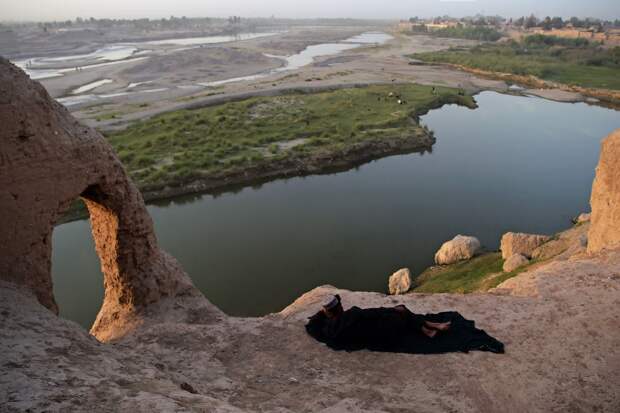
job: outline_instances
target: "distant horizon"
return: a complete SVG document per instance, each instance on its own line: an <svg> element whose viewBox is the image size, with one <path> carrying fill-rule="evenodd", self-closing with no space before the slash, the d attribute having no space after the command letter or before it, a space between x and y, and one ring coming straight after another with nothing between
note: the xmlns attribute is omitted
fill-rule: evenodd
<svg viewBox="0 0 620 413"><path fill-rule="evenodd" d="M41 20L15 20L0 19L0 24L55 23L53 22L61 23L69 20L75 22L78 18L82 18L86 24L91 17L97 20L134 21L146 19L153 21L157 21L163 19L177 18L198 19L216 19L225 20L232 16L193 16L171 15L170 16L152 17L108 17L85 16L77 16L72 18ZM395 22L408 20L414 16L422 20L427 20L439 17L447 17L455 19L459 19L478 16L476 15L455 16L449 15L431 15L427 16L415 15L404 17L368 18L364 17L299 17L277 16L241 16L242 19L260 19L301 20L340 20L377 21L391 21ZM611 21L618 20L618 17L604 17L592 16L570 15L565 16L549 15L537 15L533 13L527 13L513 16L509 16L496 14L485 14L484 17L498 16L507 19L517 19L521 17L528 17L533 14L541 20L547 17L561 17L564 21L568 21L571 17L576 17L582 20L587 19L597 19L603 21Z"/></svg>
<svg viewBox="0 0 620 413"><path fill-rule="evenodd" d="M516 18L533 14L540 18L559 16L563 18L577 17L582 18L590 17L606 20L620 19L620 7L615 0L591 0L587 2L580 0L523 0L507 3L502 0L342 0L336 2L329 0L264 0L260 2L251 0L228 0L224 3L207 0L136 0L129 2L118 0L108 0L103 3L95 3L90 0L0 0L0 21L6 23L44 22L74 20L78 18L115 19L133 20L146 18L155 20L172 16L194 18L225 18L236 15L246 18L268 18L273 16L282 19L344 19L367 20L402 20L416 16L426 18L447 15L457 18L478 15L498 15L508 18Z"/></svg>

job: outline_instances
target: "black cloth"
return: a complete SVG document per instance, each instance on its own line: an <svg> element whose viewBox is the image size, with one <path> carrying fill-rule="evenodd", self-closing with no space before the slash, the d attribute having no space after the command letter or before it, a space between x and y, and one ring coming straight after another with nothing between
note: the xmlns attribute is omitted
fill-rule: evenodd
<svg viewBox="0 0 620 413"><path fill-rule="evenodd" d="M391 308L376 308L362 309L354 306L336 318L328 318L323 312L319 312L310 318L306 326L307 332L317 340L326 344L332 349L351 351L366 349L374 351L412 353L426 354L476 350L504 353L504 347L502 343L476 327L474 321L465 319L457 312L446 312L422 315L413 313L403 306ZM436 322L452 322L448 331L440 331L432 338L427 337L420 329L425 321Z"/></svg>

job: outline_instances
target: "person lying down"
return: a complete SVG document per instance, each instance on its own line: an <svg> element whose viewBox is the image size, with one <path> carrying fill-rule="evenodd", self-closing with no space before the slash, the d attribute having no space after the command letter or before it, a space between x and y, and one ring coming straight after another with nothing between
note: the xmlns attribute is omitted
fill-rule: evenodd
<svg viewBox="0 0 620 413"><path fill-rule="evenodd" d="M422 315L413 313L404 304L393 307L368 308L364 309L354 306L344 312L340 295L334 295L324 304L321 310L311 317L306 325L308 334L333 349L351 351L366 349L374 351L412 353L425 354L477 350L504 353L504 344L476 327L474 321L465 319L457 312L446 312Z"/></svg>

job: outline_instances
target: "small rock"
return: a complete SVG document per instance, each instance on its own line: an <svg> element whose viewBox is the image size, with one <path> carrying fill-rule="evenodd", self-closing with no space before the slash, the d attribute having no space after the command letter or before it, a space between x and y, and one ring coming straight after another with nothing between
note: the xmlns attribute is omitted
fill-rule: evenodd
<svg viewBox="0 0 620 413"><path fill-rule="evenodd" d="M582 213L576 218L575 222L578 224L582 223L589 222L591 217L591 213Z"/></svg>
<svg viewBox="0 0 620 413"><path fill-rule="evenodd" d="M527 258L531 258L534 250L552 238L545 235L541 235L520 233L508 232L503 235L501 239L501 244L500 248L502 252L502 258L506 259L516 254L521 254Z"/></svg>
<svg viewBox="0 0 620 413"><path fill-rule="evenodd" d="M180 386L181 389L193 394L198 394L198 393L189 383L185 382L183 382Z"/></svg>
<svg viewBox="0 0 620 413"><path fill-rule="evenodd" d="M411 288L412 282L411 274L409 268L404 268L399 270L390 276L389 281L389 293L392 295L404 294Z"/></svg>
<svg viewBox="0 0 620 413"><path fill-rule="evenodd" d="M437 252L435 255L435 262L440 265L448 265L463 260L471 259L480 249L480 242L477 238L470 236L458 235L450 241L445 242Z"/></svg>
<svg viewBox="0 0 620 413"><path fill-rule="evenodd" d="M518 268L528 264L529 260L524 256L520 254L514 254L506 260L503 265L503 272L512 272Z"/></svg>

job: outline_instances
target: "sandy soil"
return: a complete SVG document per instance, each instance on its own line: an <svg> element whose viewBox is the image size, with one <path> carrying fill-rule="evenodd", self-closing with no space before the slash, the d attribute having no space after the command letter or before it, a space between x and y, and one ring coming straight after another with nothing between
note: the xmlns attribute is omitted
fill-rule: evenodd
<svg viewBox="0 0 620 413"><path fill-rule="evenodd" d="M583 95L575 92L566 91L557 89L527 89L524 93L535 96L550 100L561 102L576 102L583 101L584 99Z"/></svg>
<svg viewBox="0 0 620 413"><path fill-rule="evenodd" d="M280 59L267 57L255 51L235 48L217 47L205 47L191 50L176 52L162 56L158 56L142 61L123 71L122 75L130 82L144 82L149 81L158 86L170 86L181 81L195 81L199 80L216 81L236 77L244 76L273 69L284 65Z"/></svg>
<svg viewBox="0 0 620 413"><path fill-rule="evenodd" d="M195 45L191 46L141 43L131 44L139 49L140 54L129 57L127 61L100 67L87 67L91 60L76 60L72 66L80 66L85 67L82 71L71 71L60 77L40 80L53 97L61 97L67 95L71 90L95 80L107 78L115 81L105 87L98 88L95 93L114 93L125 92L129 83L157 80L157 87L166 87L170 88L180 85L188 86L225 79L261 73L282 66L284 62L280 59L265 57L264 53L281 56L297 53L312 44L327 43L345 39L370 29L370 27L353 28L343 27L317 30L300 29L294 28L284 33L267 37L217 44ZM173 91L162 95L146 97L145 100L151 99L158 100L171 94L176 96L178 91ZM60 63L51 62L41 68L63 67ZM181 95L187 95L197 92L188 87ZM88 50L106 45L98 42L95 46L90 46ZM123 102L126 97L119 97L116 101ZM134 61L135 57L141 57L146 59ZM76 51L69 54L80 54Z"/></svg>
<svg viewBox="0 0 620 413"><path fill-rule="evenodd" d="M93 92L99 94L111 94L123 92L136 92L163 88L176 89L166 93L175 96L184 96L203 89L198 83L218 81L234 77L240 77L268 71L284 65L281 59L271 58L252 50L228 47L212 46L155 54L146 59L134 62L122 63L96 69L85 70L66 76L42 80L43 84L53 97L67 96L75 88L100 79L111 79L112 83L97 88ZM162 95L157 93L152 96L147 95L138 98L137 102L147 102L152 99L156 99ZM121 102L128 100L126 96L120 96L116 99ZM176 90L177 86L182 86L181 90ZM130 87L132 83L139 86Z"/></svg>
<svg viewBox="0 0 620 413"><path fill-rule="evenodd" d="M18 59L36 56L44 56L73 55L89 53L107 44L113 43L136 42L184 37L199 37L229 33L231 28L224 22L214 22L208 27L200 29L182 28L156 29L152 28L146 29L129 24L122 27L116 26L112 29L100 28L74 28L59 30L52 29L48 32L44 32L37 26L13 28L9 30L0 31L0 49L2 56L11 59Z"/></svg>
<svg viewBox="0 0 620 413"><path fill-rule="evenodd" d="M377 30L376 26L358 27L345 27L299 27L282 36L277 36L266 38L253 39L240 43L239 47L247 48L264 53L275 55L289 55L300 52L309 45L313 44L330 43L334 43L351 37L367 31Z"/></svg>
<svg viewBox="0 0 620 413"><path fill-rule="evenodd" d="M102 107L88 109L88 105L71 107L75 116L91 126L107 129L116 129L134 120L185 107L190 103L193 108L213 101L222 102L222 97L236 99L240 96L248 97L253 95L276 94L284 90L302 87L307 88L344 87L362 84L411 82L458 87L474 92L485 89L507 91L508 87L504 82L478 78L471 74L442 67L409 65L408 53L436 50L456 45L469 45L470 41L443 39L421 36L397 36L383 46L367 46L343 52L335 56L318 57L313 64L291 71L273 73L261 78L198 89L172 89L155 93L126 96L111 99ZM260 66L257 51L283 55L286 51L297 52L302 46L351 37L354 33L349 29L338 32L332 28L332 32L305 36L302 44L298 38L301 32L288 33L284 35L241 42L235 45L236 50L220 47L219 53L229 57L219 57L220 70L241 75L264 72L266 66ZM118 84L127 84L127 73L131 73L131 80L135 82L158 78L158 85L168 86L182 82L190 82L198 79L209 80L209 75L194 68L182 69L175 73L161 72L157 67L147 68L150 64L146 61L135 64L145 68L143 75L135 68L125 68L116 74L110 74L110 67L92 78L123 78ZM124 113L120 118L97 120L100 114L113 111ZM229 53L244 54L256 57L240 63L231 58ZM180 52L189 62L196 58L197 50ZM114 83L103 86L100 90L113 93ZM161 65L172 62L168 57L163 57ZM44 81L46 88L56 80ZM137 111L135 105L147 103ZM273 50L276 44L283 49ZM220 79L212 75L212 80ZM66 80L57 80L60 84Z"/></svg>

